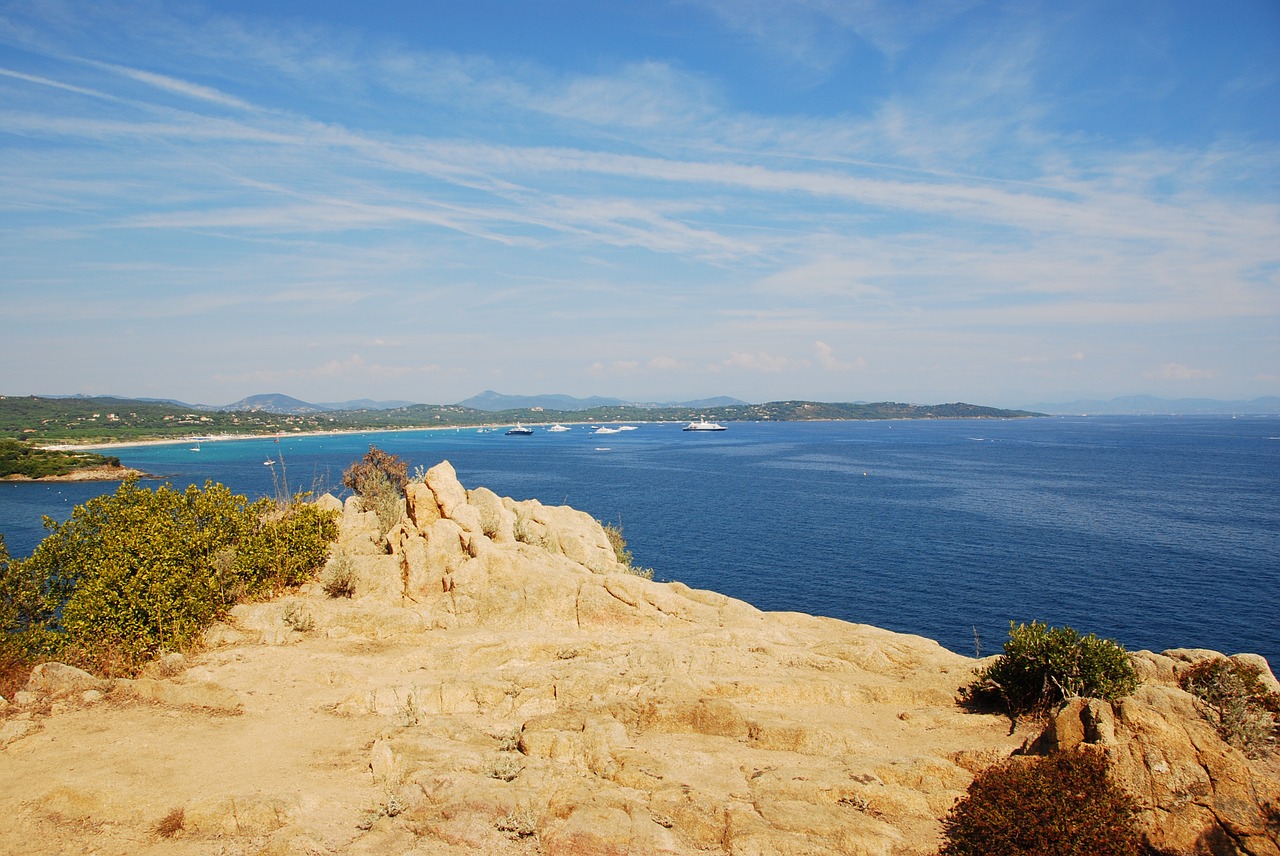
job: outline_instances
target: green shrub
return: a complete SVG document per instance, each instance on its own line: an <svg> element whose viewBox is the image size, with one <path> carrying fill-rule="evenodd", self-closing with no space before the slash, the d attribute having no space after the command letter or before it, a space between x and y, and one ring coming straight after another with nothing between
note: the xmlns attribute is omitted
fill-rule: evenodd
<svg viewBox="0 0 1280 856"><path fill-rule="evenodd" d="M300 582L320 567L338 528L333 514L297 500L283 508L266 499L253 503L212 482L178 491L167 485L149 491L130 478L114 494L101 496L75 508L70 519L60 524L45 518L49 534L29 558L20 563L20 576L9 572L13 589L29 600L31 585L38 594L36 602L25 605L21 620L28 653L61 658L107 674L133 671L161 650L177 650L193 646L205 629L239 599L258 596Z"/></svg>
<svg viewBox="0 0 1280 856"><path fill-rule="evenodd" d="M1054 628L1035 621L1029 624L1010 623L1009 637L1004 646L1004 653L990 666L980 671L964 692L971 701L993 700L1001 703L1012 716L1044 712L1065 699L1073 697L1089 697L1112 701L1132 693L1138 684L1137 674L1123 647L1116 642L1099 639L1092 634L1082 636L1070 627Z"/></svg>
<svg viewBox="0 0 1280 856"><path fill-rule="evenodd" d="M371 446L362 460L350 466L343 474L343 484L362 498L365 509L374 511L378 519L381 534L386 534L402 517L401 502L405 495L405 488L408 483L407 464L395 455Z"/></svg>
<svg viewBox="0 0 1280 856"><path fill-rule="evenodd" d="M1268 690L1261 680L1261 670L1258 666L1225 658L1214 658L1201 661L1193 665L1180 681L1182 687L1204 701L1209 710L1209 717L1224 741L1240 749L1251 757L1260 757L1275 749L1276 716L1280 711L1280 693Z"/></svg>
<svg viewBox="0 0 1280 856"><path fill-rule="evenodd" d="M39 614L41 601L38 588L28 574L24 573L21 563L10 559L4 537L0 533L0 697L8 699L25 684L34 663L29 651L31 644L29 629Z"/></svg>
<svg viewBox="0 0 1280 856"><path fill-rule="evenodd" d="M1138 856L1142 851L1135 825L1135 804L1131 797L1108 779L1105 757L1091 752L1073 752L1032 759L1015 758L981 772L943 821L944 843L938 856Z"/></svg>

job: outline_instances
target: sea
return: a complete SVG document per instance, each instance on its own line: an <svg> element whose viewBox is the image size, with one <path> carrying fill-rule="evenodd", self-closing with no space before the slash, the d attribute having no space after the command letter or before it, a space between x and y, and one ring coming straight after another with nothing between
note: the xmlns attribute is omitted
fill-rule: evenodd
<svg viewBox="0 0 1280 856"><path fill-rule="evenodd" d="M635 429L602 436L579 424L560 434L537 427L531 436L461 429L334 434L128 447L112 451L124 462L179 487L215 480L251 498L309 491L342 494L341 472L374 445L407 461L411 472L448 459L466 487L488 487L501 495L569 505L621 526L637 564L655 569L655 578L718 591L766 610L805 612L927 637L965 656L999 653L1012 622L1040 621L1116 640L1131 650L1187 647L1262 654L1280 671L1280 416L1146 416L798 423L727 423L725 432L684 432L679 424L635 423ZM110 483L0 483L0 527L12 556L28 556L44 535L42 516L65 521L75 505L116 488Z"/></svg>

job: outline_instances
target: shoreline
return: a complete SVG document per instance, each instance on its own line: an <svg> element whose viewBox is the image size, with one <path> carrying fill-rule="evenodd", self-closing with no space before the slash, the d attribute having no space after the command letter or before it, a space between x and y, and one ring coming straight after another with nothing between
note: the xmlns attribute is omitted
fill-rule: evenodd
<svg viewBox="0 0 1280 856"><path fill-rule="evenodd" d="M415 431L439 431L466 428L487 428L500 427L508 422L470 426L433 426L394 428L339 429L293 432L286 434L243 434L203 435L175 438L157 438L148 440L99 442L95 443L43 445L38 448L56 451L103 450L197 443L213 443L252 440L278 440L288 438L351 434L392 433Z"/></svg>
<svg viewBox="0 0 1280 856"><path fill-rule="evenodd" d="M110 450L128 448L197 443L208 443L253 440L279 440L289 438L355 434L378 434L426 431L469 431L481 429L490 430L510 426L516 423L505 421L468 425L441 425L389 428L336 429L292 432L285 434L243 434L201 435L173 438L157 438L148 440L100 442L96 443L42 445L38 448L54 451ZM559 421L563 425L623 424L666 424L645 420L636 420L617 422L594 421ZM551 426L556 422L521 422L521 424L537 427Z"/></svg>

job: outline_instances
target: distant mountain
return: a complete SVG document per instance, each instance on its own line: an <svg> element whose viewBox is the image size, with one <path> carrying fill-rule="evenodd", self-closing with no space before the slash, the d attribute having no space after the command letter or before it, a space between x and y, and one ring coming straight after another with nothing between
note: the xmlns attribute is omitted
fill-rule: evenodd
<svg viewBox="0 0 1280 856"><path fill-rule="evenodd" d="M539 407L549 410L572 411L586 410L598 407L618 406L627 403L621 399L594 396L586 399L563 395L535 395L529 396L500 394L491 390L487 390L479 394L456 404L461 406L484 411L498 411L524 409Z"/></svg>
<svg viewBox="0 0 1280 856"><path fill-rule="evenodd" d="M555 394L526 396L502 394L491 390L486 391L456 404L460 406L491 412L538 408L568 412L588 410L601 407L629 406L647 408L676 407L707 408L747 405L747 402L723 396L686 402L637 402L621 399L596 396L581 398Z"/></svg>
<svg viewBox="0 0 1280 856"><path fill-rule="evenodd" d="M712 408L742 406L748 406L749 402L726 396L719 396L710 398L679 402L670 401L666 402L634 403L638 406L654 408L671 407L704 408Z"/></svg>
<svg viewBox="0 0 1280 856"><path fill-rule="evenodd" d="M368 399L360 399L351 401L328 403L317 403L313 406L326 411L366 410L372 411L390 410L414 405L418 402L404 401L376 401Z"/></svg>
<svg viewBox="0 0 1280 856"><path fill-rule="evenodd" d="M282 394L263 394L249 396L234 403L218 408L223 411L252 412L261 412L275 414L307 414L323 412L325 408Z"/></svg>
<svg viewBox="0 0 1280 856"><path fill-rule="evenodd" d="M1166 399L1145 395L1116 397L1110 400L1080 400L1062 403L1043 403L1031 405L1026 409L1057 415L1198 415L1261 415L1280 414L1280 396L1267 396L1245 401L1228 401L1198 398Z"/></svg>

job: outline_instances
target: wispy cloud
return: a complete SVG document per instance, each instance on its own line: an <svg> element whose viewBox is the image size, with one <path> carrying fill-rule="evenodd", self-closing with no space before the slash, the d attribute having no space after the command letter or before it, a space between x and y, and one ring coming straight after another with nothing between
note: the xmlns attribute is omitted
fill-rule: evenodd
<svg viewBox="0 0 1280 856"><path fill-rule="evenodd" d="M1214 371L1194 368L1178 363L1168 363L1158 369L1144 373L1147 378L1169 381L1188 381L1214 378Z"/></svg>
<svg viewBox="0 0 1280 856"><path fill-rule="evenodd" d="M996 367L1042 382L1056 372L1111 372L1132 382L1253 383L1275 344L1225 366L1208 344L1189 345L1174 363L1154 349L1141 361L1113 356L1104 339L1218 341L1221 354L1280 322L1280 145L1264 131L1205 134L1202 140L1107 132L1070 121L1074 109L1048 74L1070 59L1052 37L1058 18L1000 14L971 3L698 0L669 7L682 24L728 40L717 54L799 76L760 98L750 94L764 73L616 45L588 62L530 53L500 55L376 35L358 24L296 21L118 4L73 15L58 6L16 6L0 25L0 282L10 317L47 325L53 317L227 320L237 313L287 311L349 347L381 349L378 365L354 356L284 365L264 375L224 372L220 381L316 381L320 378L460 378L463 358L400 359L399 344L430 328L471 354L492 354L493 373L538 352L576 382L717 383L837 390L835 375L925 377L939 365L977 384ZM1232 90L1247 99L1278 85L1259 72Z"/></svg>

